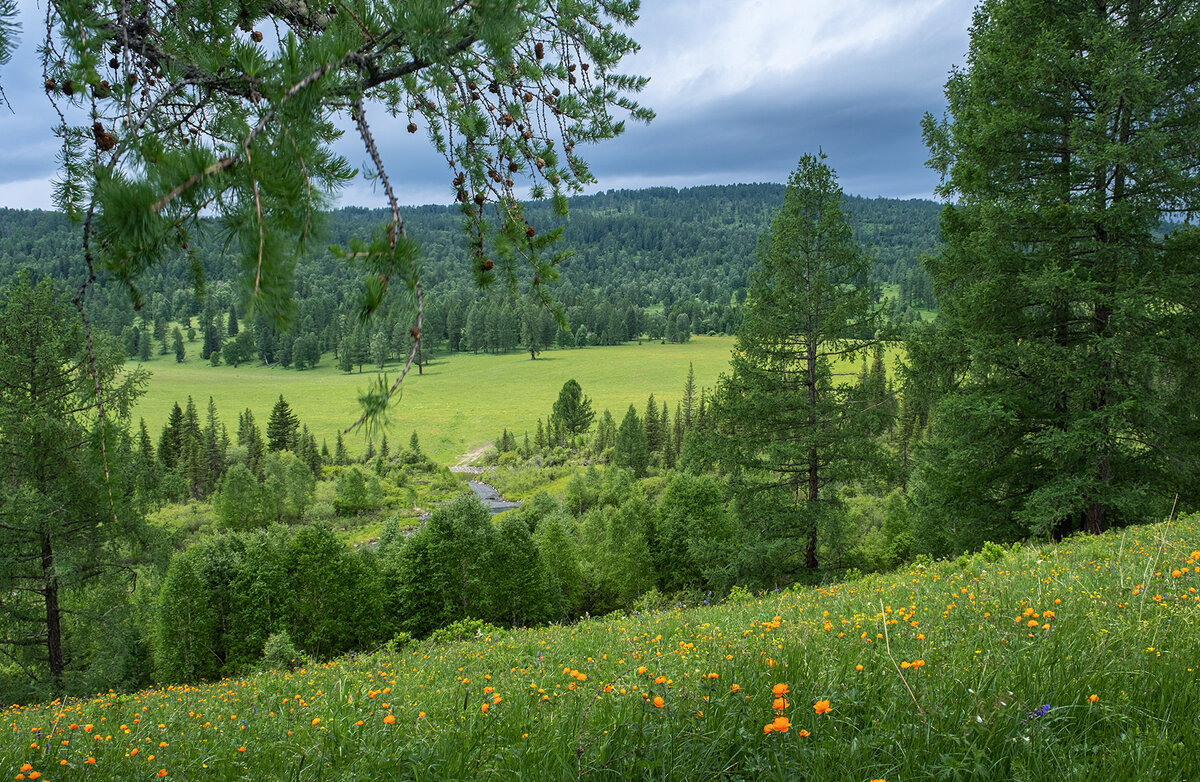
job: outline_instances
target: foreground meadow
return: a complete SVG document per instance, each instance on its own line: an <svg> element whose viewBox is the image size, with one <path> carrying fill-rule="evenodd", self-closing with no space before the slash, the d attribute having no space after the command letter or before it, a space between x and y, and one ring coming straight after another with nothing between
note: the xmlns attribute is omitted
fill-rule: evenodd
<svg viewBox="0 0 1200 782"><path fill-rule="evenodd" d="M720 604L584 620L573 626L487 633L459 642L425 643L240 679L11 707L4 712L0 768L11 779L343 780L504 778L917 780L922 779L1195 779L1200 755L1200 516L1167 523L1005 552L993 546L971 558L920 565L855 581L753 597L738 593Z"/></svg>

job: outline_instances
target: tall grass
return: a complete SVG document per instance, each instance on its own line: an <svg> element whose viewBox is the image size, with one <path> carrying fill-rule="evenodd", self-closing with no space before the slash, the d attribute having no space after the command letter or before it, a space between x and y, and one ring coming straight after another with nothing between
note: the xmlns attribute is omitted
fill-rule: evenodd
<svg viewBox="0 0 1200 782"><path fill-rule="evenodd" d="M922 780L929 779L1179 780L1196 778L1200 753L1200 516L1178 521L1011 551L990 547L975 557L911 567L855 581L757 596L741 594L714 605L592 619L570 626L487 633L461 642L421 644L241 679L10 708L3 714L0 771L13 778L60 780L155 778L308 780L447 779L714 779Z"/></svg>

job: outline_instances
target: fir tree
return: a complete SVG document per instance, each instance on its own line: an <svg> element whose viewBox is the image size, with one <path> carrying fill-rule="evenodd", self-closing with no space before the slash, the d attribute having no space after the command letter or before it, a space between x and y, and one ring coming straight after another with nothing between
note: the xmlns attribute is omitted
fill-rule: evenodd
<svg viewBox="0 0 1200 782"><path fill-rule="evenodd" d="M296 442L296 436L299 425L298 419L292 411L289 404L280 395L273 409L267 424L267 449L272 452L293 449Z"/></svg>

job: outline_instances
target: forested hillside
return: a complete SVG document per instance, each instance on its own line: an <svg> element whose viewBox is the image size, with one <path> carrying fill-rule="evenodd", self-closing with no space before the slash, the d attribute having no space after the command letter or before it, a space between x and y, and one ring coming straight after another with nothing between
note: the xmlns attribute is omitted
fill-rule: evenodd
<svg viewBox="0 0 1200 782"><path fill-rule="evenodd" d="M782 184L745 185L612 191L573 199L560 246L574 254L560 265L561 278L553 293L563 303L572 340L609 345L642 335L682 342L691 333L732 333L736 327L761 235L783 196ZM561 338L547 312L533 312L502 285L478 292L464 272L468 250L457 206L421 206L403 210L409 233L421 245L426 296L426 349L503 351L528 346L533 319L542 345ZM140 319L130 303L129 291L119 284L94 286L89 293L94 318L115 334L141 320L143 327L159 319L184 323L196 315L223 315L239 305L228 283L236 277L236 258L227 249L220 227L211 222L189 240L189 249L140 278L136 294L143 306ZM932 201L850 198L845 203L859 241L873 249L876 282L896 285L894 317L913 319L912 309L933 307L932 291L919 258L936 247L938 205ZM357 304L362 285L358 275L324 248L371 232L387 221L383 212L350 207L329 214L324 230L326 238L298 262L295 283L297 307L291 335L316 334L321 351L336 350L342 335L337 322ZM76 282L84 277L78 232L63 216L49 212L0 209L0 282L10 281L19 270ZM548 228L556 222L547 203L526 204L530 219ZM488 306L497 310L494 328L486 328ZM258 350L263 361L279 363L273 352ZM479 310L476 318L469 317L472 304ZM193 295L200 281L203 298Z"/></svg>

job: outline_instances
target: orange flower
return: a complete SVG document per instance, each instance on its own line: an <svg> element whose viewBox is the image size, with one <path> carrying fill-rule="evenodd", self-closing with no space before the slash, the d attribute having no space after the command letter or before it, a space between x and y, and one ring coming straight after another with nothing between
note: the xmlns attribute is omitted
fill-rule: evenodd
<svg viewBox="0 0 1200 782"><path fill-rule="evenodd" d="M860 672L864 670L864 666L862 664L858 664L855 666L855 670Z"/></svg>
<svg viewBox="0 0 1200 782"><path fill-rule="evenodd" d="M30 772L33 768L30 763L24 763L19 770L22 773Z"/></svg>
<svg viewBox="0 0 1200 782"><path fill-rule="evenodd" d="M1090 694L1088 698L1089 703L1097 703L1099 700L1099 696L1096 694Z"/></svg>
<svg viewBox="0 0 1200 782"><path fill-rule="evenodd" d="M831 711L830 701L826 699L827 700L820 700L814 704L814 709L817 714L823 714Z"/></svg>
<svg viewBox="0 0 1200 782"><path fill-rule="evenodd" d="M652 702L655 707L660 708L664 707L665 703L664 699L660 696L655 696Z"/></svg>
<svg viewBox="0 0 1200 782"><path fill-rule="evenodd" d="M810 732L804 729L800 729L802 730L799 730L797 735L801 737L807 737L811 735Z"/></svg>
<svg viewBox="0 0 1200 782"><path fill-rule="evenodd" d="M357 726L362 726L364 723L364 721L360 719L361 720L357 720L355 724Z"/></svg>
<svg viewBox="0 0 1200 782"><path fill-rule="evenodd" d="M418 715L418 718L425 718L426 714L424 711L420 711Z"/></svg>
<svg viewBox="0 0 1200 782"><path fill-rule="evenodd" d="M316 717L311 721L311 725L315 726L319 724L322 718Z"/></svg>
<svg viewBox="0 0 1200 782"><path fill-rule="evenodd" d="M787 694L789 690L787 683L779 683L774 685L772 689L773 694L778 697Z"/></svg>
<svg viewBox="0 0 1200 782"><path fill-rule="evenodd" d="M168 775L168 771L164 768L159 770L156 774L157 777L164 777Z"/></svg>
<svg viewBox="0 0 1200 782"><path fill-rule="evenodd" d="M390 725L395 723L396 719L394 714L389 714L384 717L384 723Z"/></svg>
<svg viewBox="0 0 1200 782"><path fill-rule="evenodd" d="M40 772L33 771L28 774L28 779L33 780L38 780L41 776Z"/></svg>
<svg viewBox="0 0 1200 782"><path fill-rule="evenodd" d="M131 750L130 754L131 756L135 756L138 754L138 750L139 749L135 748Z"/></svg>
<svg viewBox="0 0 1200 782"><path fill-rule="evenodd" d="M731 685L730 690L731 693L737 693L741 691L740 685L735 683Z"/></svg>
<svg viewBox="0 0 1200 782"><path fill-rule="evenodd" d="M489 704L485 703L484 702L481 706L481 712L485 714L488 713L489 709Z"/></svg>
<svg viewBox="0 0 1200 782"><path fill-rule="evenodd" d="M90 756L84 761L86 765L87 764L91 764L93 765L96 763L96 759L94 757Z"/></svg>
<svg viewBox="0 0 1200 782"><path fill-rule="evenodd" d="M781 698L775 698L773 702L773 709L779 711L785 710L789 704L784 698L780 697Z"/></svg>

